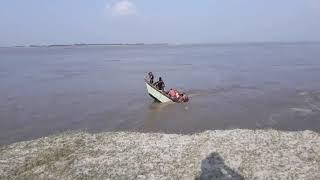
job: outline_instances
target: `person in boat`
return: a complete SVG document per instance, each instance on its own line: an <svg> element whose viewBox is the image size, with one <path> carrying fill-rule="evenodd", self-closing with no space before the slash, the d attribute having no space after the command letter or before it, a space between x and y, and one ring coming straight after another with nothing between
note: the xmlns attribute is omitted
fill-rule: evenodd
<svg viewBox="0 0 320 180"><path fill-rule="evenodd" d="M171 97L175 97L175 91L171 88L168 93L169 96Z"/></svg>
<svg viewBox="0 0 320 180"><path fill-rule="evenodd" d="M183 93L181 93L179 98L179 102L188 102L189 100L188 96L187 96Z"/></svg>
<svg viewBox="0 0 320 180"><path fill-rule="evenodd" d="M180 98L180 94L178 90L175 90L175 98L179 100Z"/></svg>
<svg viewBox="0 0 320 180"><path fill-rule="evenodd" d="M152 72L149 72L148 75L148 79L151 84L153 84L154 80L154 76Z"/></svg>
<svg viewBox="0 0 320 180"><path fill-rule="evenodd" d="M158 81L155 83L154 84L157 88L158 89L164 91L164 90L165 85L161 77L159 77L159 81Z"/></svg>
<svg viewBox="0 0 320 180"><path fill-rule="evenodd" d="M186 93L180 93L178 90L174 89L171 88L168 93L168 94L173 101L176 102L188 102L189 100L188 96L186 95L184 94Z"/></svg>
<svg viewBox="0 0 320 180"><path fill-rule="evenodd" d="M180 98L181 98L181 94L178 90L174 89L173 90L172 95L172 99L175 101L179 102Z"/></svg>
<svg viewBox="0 0 320 180"><path fill-rule="evenodd" d="M177 101L176 94L176 90L175 90L171 88L168 93L168 95L169 95L172 100L173 98L173 101Z"/></svg>

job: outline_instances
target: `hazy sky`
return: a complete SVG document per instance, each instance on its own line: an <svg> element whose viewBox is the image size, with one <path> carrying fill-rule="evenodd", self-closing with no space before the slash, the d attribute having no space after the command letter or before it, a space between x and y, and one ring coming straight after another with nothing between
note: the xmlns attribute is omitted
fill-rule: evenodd
<svg viewBox="0 0 320 180"><path fill-rule="evenodd" d="M192 0L72 0L0 0L0 46L15 45L42 44L85 43L133 43L137 42L154 43L162 42L177 43L200 43L233 42L272 41L301 41L305 40L320 41L320 0Z"/></svg>

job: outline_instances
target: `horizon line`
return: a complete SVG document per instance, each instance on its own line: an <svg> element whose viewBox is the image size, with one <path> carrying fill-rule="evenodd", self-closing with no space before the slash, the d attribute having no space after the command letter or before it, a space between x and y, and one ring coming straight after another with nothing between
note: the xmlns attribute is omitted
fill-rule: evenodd
<svg viewBox="0 0 320 180"><path fill-rule="evenodd" d="M243 44L287 44L308 43L320 43L320 40L303 40L299 41L249 41L221 42L204 42L184 43L142 43L144 42L136 43L72 43L68 44L70 43L63 44L65 43L57 44L34 44L20 45L0 46L2 48L24 47L52 47L73 46L138 46L159 45L222 45Z"/></svg>

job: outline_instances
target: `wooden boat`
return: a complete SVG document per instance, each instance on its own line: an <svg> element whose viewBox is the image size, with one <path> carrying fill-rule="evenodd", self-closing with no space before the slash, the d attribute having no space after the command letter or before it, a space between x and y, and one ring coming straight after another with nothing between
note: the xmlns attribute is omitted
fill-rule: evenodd
<svg viewBox="0 0 320 180"><path fill-rule="evenodd" d="M152 84L149 81L145 79L145 82L147 89L148 94L155 100L162 103L171 102L175 102L167 93L158 89Z"/></svg>

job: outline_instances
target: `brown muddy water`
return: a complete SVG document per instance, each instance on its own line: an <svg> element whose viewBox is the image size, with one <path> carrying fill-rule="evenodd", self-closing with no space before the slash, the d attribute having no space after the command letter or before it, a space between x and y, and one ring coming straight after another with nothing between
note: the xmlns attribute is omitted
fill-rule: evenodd
<svg viewBox="0 0 320 180"><path fill-rule="evenodd" d="M118 46L62 47L40 48L0 48L0 145L44 136L68 130L86 130L90 132L117 131L161 132L170 133L192 133L206 130L243 128L244 129L274 129L294 131L299 130L320 131L320 43L292 43L280 44L274 43L264 44L255 44L197 45L161 46ZM164 80L167 88L174 87L181 89L191 96L191 101L186 104L156 104L147 94L143 79L144 73L152 70L157 77L161 76Z"/></svg>

